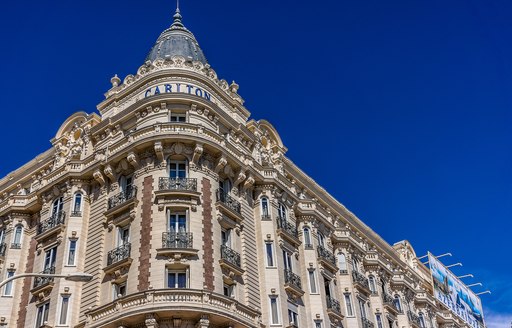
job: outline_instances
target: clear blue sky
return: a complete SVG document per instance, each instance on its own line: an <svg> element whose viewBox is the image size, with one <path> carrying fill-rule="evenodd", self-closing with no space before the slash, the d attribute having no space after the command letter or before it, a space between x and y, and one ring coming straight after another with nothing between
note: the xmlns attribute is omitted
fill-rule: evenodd
<svg viewBox="0 0 512 328"><path fill-rule="evenodd" d="M512 321L512 262L510 258L512 221L512 98L512 0L479 1L474 0L388 1L377 0L327 1L181 1L185 25L194 32L210 63L222 79L236 80L254 118L267 118L278 129L292 160L390 243L408 239L419 254L452 252L455 256L446 263L464 262L464 268L454 268L456 274L473 273L476 278L467 282L483 282L494 294L483 296L489 327ZM4 123L0 131L2 160L0 174L5 175L48 148L59 126L69 115L78 110L93 112L108 88L110 76L134 74L161 31L171 23L174 6L173 0L133 1L45 1L4 2L0 14L1 52L0 106Z"/></svg>

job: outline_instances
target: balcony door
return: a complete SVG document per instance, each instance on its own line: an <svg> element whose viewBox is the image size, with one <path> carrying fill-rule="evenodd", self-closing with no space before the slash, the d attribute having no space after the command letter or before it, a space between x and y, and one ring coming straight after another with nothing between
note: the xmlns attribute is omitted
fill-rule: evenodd
<svg viewBox="0 0 512 328"><path fill-rule="evenodd" d="M122 227L118 227L118 234L117 245L118 247L121 246L128 244L130 241L130 233L129 226L126 226Z"/></svg>
<svg viewBox="0 0 512 328"><path fill-rule="evenodd" d="M183 233L187 232L187 224L186 213L171 213L169 216L169 232L172 233Z"/></svg>
<svg viewBox="0 0 512 328"><path fill-rule="evenodd" d="M179 178L186 178L187 176L187 163L188 162L184 161L171 160L169 163L169 174L170 178L174 179Z"/></svg>
<svg viewBox="0 0 512 328"><path fill-rule="evenodd" d="M45 254L44 271L50 270L50 269L55 267L57 252L57 247L53 247L45 252Z"/></svg>
<svg viewBox="0 0 512 328"><path fill-rule="evenodd" d="M131 191L133 183L133 177L131 176L121 176L119 180L119 185L121 193L122 192L128 193Z"/></svg>
<svg viewBox="0 0 512 328"><path fill-rule="evenodd" d="M57 199L53 202L52 211L52 215L56 215L58 213L63 210L63 198L61 197Z"/></svg>

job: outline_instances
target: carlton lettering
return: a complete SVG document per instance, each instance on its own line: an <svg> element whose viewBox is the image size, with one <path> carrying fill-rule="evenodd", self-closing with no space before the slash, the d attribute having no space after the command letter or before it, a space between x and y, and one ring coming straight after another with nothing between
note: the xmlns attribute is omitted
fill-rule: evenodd
<svg viewBox="0 0 512 328"><path fill-rule="evenodd" d="M206 91L200 88L193 85L177 83L170 83L168 84L160 85L147 89L144 95L146 98L164 93L182 93L194 95L205 99L211 102L211 95Z"/></svg>

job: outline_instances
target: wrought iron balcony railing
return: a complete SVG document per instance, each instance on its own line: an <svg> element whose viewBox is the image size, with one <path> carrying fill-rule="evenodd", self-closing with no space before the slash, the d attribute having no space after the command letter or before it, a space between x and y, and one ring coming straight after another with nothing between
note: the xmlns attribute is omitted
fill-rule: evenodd
<svg viewBox="0 0 512 328"><path fill-rule="evenodd" d="M369 320L368 319L363 317L361 320L362 322L362 327L365 328L373 328L374 326L374 324Z"/></svg>
<svg viewBox="0 0 512 328"><path fill-rule="evenodd" d="M301 280L299 276L291 271L292 270L285 269L284 271L285 283L293 285L299 289L302 289L301 284Z"/></svg>
<svg viewBox="0 0 512 328"><path fill-rule="evenodd" d="M70 217L80 217L82 216L82 212L80 211L72 211L70 215Z"/></svg>
<svg viewBox="0 0 512 328"><path fill-rule="evenodd" d="M33 288L36 288L44 285L48 283L53 282L54 278L52 277L35 277L34 280ZM53 266L47 268L41 272L39 273L44 274L55 274L55 267Z"/></svg>
<svg viewBox="0 0 512 328"><path fill-rule="evenodd" d="M348 270L346 269L341 269L339 270L340 274L344 275L348 274Z"/></svg>
<svg viewBox="0 0 512 328"><path fill-rule="evenodd" d="M282 217L278 217L277 221L278 225L278 228L282 230L288 234L289 235L295 238L298 238L298 231L296 226L288 221L287 219Z"/></svg>
<svg viewBox="0 0 512 328"><path fill-rule="evenodd" d="M352 276L354 283L358 283L360 284L367 289L369 289L369 283L366 277L366 276L355 270L353 271L352 272Z"/></svg>
<svg viewBox="0 0 512 328"><path fill-rule="evenodd" d="M108 252L107 257L107 265L111 265L126 259L130 257L131 248L131 244L130 243L126 243Z"/></svg>
<svg viewBox="0 0 512 328"><path fill-rule="evenodd" d="M395 310L395 311L400 312L400 311L396 306L394 298L389 295L385 293L383 293L383 301L384 305L391 307Z"/></svg>
<svg viewBox="0 0 512 328"><path fill-rule="evenodd" d="M241 261L240 254L229 247L225 245L221 245L221 259L222 259L240 268L241 268Z"/></svg>
<svg viewBox="0 0 512 328"><path fill-rule="evenodd" d="M317 248L318 257L330 263L335 266L336 266L336 259L334 255L328 250L324 247L320 245Z"/></svg>
<svg viewBox="0 0 512 328"><path fill-rule="evenodd" d="M240 214L241 214L241 204L227 193L222 191L223 190L217 190L216 197L217 195L217 201L219 201L232 210Z"/></svg>
<svg viewBox="0 0 512 328"><path fill-rule="evenodd" d="M38 228L38 234L41 234L61 224L64 224L65 220L65 215L64 211L60 211L56 213L55 213L49 218L39 223Z"/></svg>
<svg viewBox="0 0 512 328"><path fill-rule="evenodd" d="M21 249L21 243L11 243L11 249Z"/></svg>
<svg viewBox="0 0 512 328"><path fill-rule="evenodd" d="M7 247L7 244L5 243L1 243L0 246L0 256L5 256L6 251Z"/></svg>
<svg viewBox="0 0 512 328"><path fill-rule="evenodd" d="M409 310L410 311L407 311L408 318L410 322L420 327L422 326L421 321L418 315L415 313Z"/></svg>
<svg viewBox="0 0 512 328"><path fill-rule="evenodd" d="M270 220L271 218L270 214L266 213L262 213L261 218L263 220Z"/></svg>
<svg viewBox="0 0 512 328"><path fill-rule="evenodd" d="M184 249L193 248L193 234L190 232L162 232L162 248L179 249Z"/></svg>
<svg viewBox="0 0 512 328"><path fill-rule="evenodd" d="M128 201L136 197L137 192L137 188L134 186L128 186L125 190L112 197L111 196L108 200L108 209L111 209Z"/></svg>
<svg viewBox="0 0 512 328"><path fill-rule="evenodd" d="M339 314L341 314L341 307L339 301L338 301L333 298L329 296L326 296L326 302L327 308L332 310Z"/></svg>
<svg viewBox="0 0 512 328"><path fill-rule="evenodd" d="M174 191L197 191L197 179L193 178L171 178L161 177L159 180L159 191L165 190L170 191L176 190Z"/></svg>

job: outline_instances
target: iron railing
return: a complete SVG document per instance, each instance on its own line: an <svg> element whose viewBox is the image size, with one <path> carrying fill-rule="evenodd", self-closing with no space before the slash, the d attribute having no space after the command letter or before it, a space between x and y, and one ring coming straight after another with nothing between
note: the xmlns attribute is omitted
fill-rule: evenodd
<svg viewBox="0 0 512 328"><path fill-rule="evenodd" d="M11 243L11 249L21 249L21 243Z"/></svg>
<svg viewBox="0 0 512 328"><path fill-rule="evenodd" d="M197 191L197 179L193 178L173 178L161 177L159 180L159 190L163 190L190 191Z"/></svg>
<svg viewBox="0 0 512 328"><path fill-rule="evenodd" d="M65 220L65 213L64 211L61 211L54 213L51 217L39 223L38 228L38 234L41 234L61 224L64 224Z"/></svg>
<svg viewBox="0 0 512 328"><path fill-rule="evenodd" d="M301 284L301 280L299 276L291 271L292 270L285 269L284 271L285 283L293 285L299 289L302 289Z"/></svg>
<svg viewBox="0 0 512 328"><path fill-rule="evenodd" d="M324 247L320 245L317 248L318 257L336 266L336 259L334 255L328 250Z"/></svg>
<svg viewBox="0 0 512 328"><path fill-rule="evenodd" d="M264 213L261 215L261 219L264 220L270 220L271 218L270 214L266 213Z"/></svg>
<svg viewBox="0 0 512 328"><path fill-rule="evenodd" d="M81 217L82 215L82 211L72 211L70 215L70 217Z"/></svg>
<svg viewBox="0 0 512 328"><path fill-rule="evenodd" d="M341 307L339 301L329 296L326 296L326 304L328 309L330 309L335 312L341 314Z"/></svg>
<svg viewBox="0 0 512 328"><path fill-rule="evenodd" d="M409 310L410 311L407 311L408 318L410 322L415 324L419 327L422 327L421 321L419 316L415 313Z"/></svg>
<svg viewBox="0 0 512 328"><path fill-rule="evenodd" d="M5 256L6 250L7 249L7 245L6 243L2 243L1 245L0 243L0 256Z"/></svg>
<svg viewBox="0 0 512 328"><path fill-rule="evenodd" d="M241 268L241 261L240 254L229 247L225 245L221 245L221 259L222 259L240 268Z"/></svg>
<svg viewBox="0 0 512 328"><path fill-rule="evenodd" d="M217 198L217 201L219 201L232 210L240 214L241 214L241 204L227 193L221 190L217 190L216 194Z"/></svg>
<svg viewBox="0 0 512 328"><path fill-rule="evenodd" d="M193 234L190 232L162 232L162 248L179 249L185 249L192 248L193 242Z"/></svg>
<svg viewBox="0 0 512 328"><path fill-rule="evenodd" d="M369 284L368 280L365 275L355 270L353 271L352 272L352 276L354 283L356 283L360 284L367 289L369 289Z"/></svg>
<svg viewBox="0 0 512 328"><path fill-rule="evenodd" d="M111 265L115 263L119 262L130 257L131 248L131 244L130 243L126 243L108 252L107 257L107 265Z"/></svg>
<svg viewBox="0 0 512 328"><path fill-rule="evenodd" d="M42 286L51 282L53 282L54 278L52 277L35 277L34 279L33 288L36 288ZM47 268L41 272L39 273L44 274L55 274L55 267L53 266Z"/></svg>
<svg viewBox="0 0 512 328"><path fill-rule="evenodd" d="M288 221L286 218L282 217L278 217L277 222L278 224L278 228L285 232L289 235L295 238L298 238L298 231L296 226Z"/></svg>
<svg viewBox="0 0 512 328"><path fill-rule="evenodd" d="M127 189L123 191L122 191L116 195L108 199L108 209L111 209L128 201L136 197L137 189L137 187L133 186L129 186L125 188Z"/></svg>
<svg viewBox="0 0 512 328"><path fill-rule="evenodd" d="M368 319L363 317L361 320L362 322L362 327L365 328L373 328L374 326L374 324L369 320Z"/></svg>
<svg viewBox="0 0 512 328"><path fill-rule="evenodd" d="M340 274L344 275L348 274L348 270L346 269L341 269L339 270Z"/></svg>

